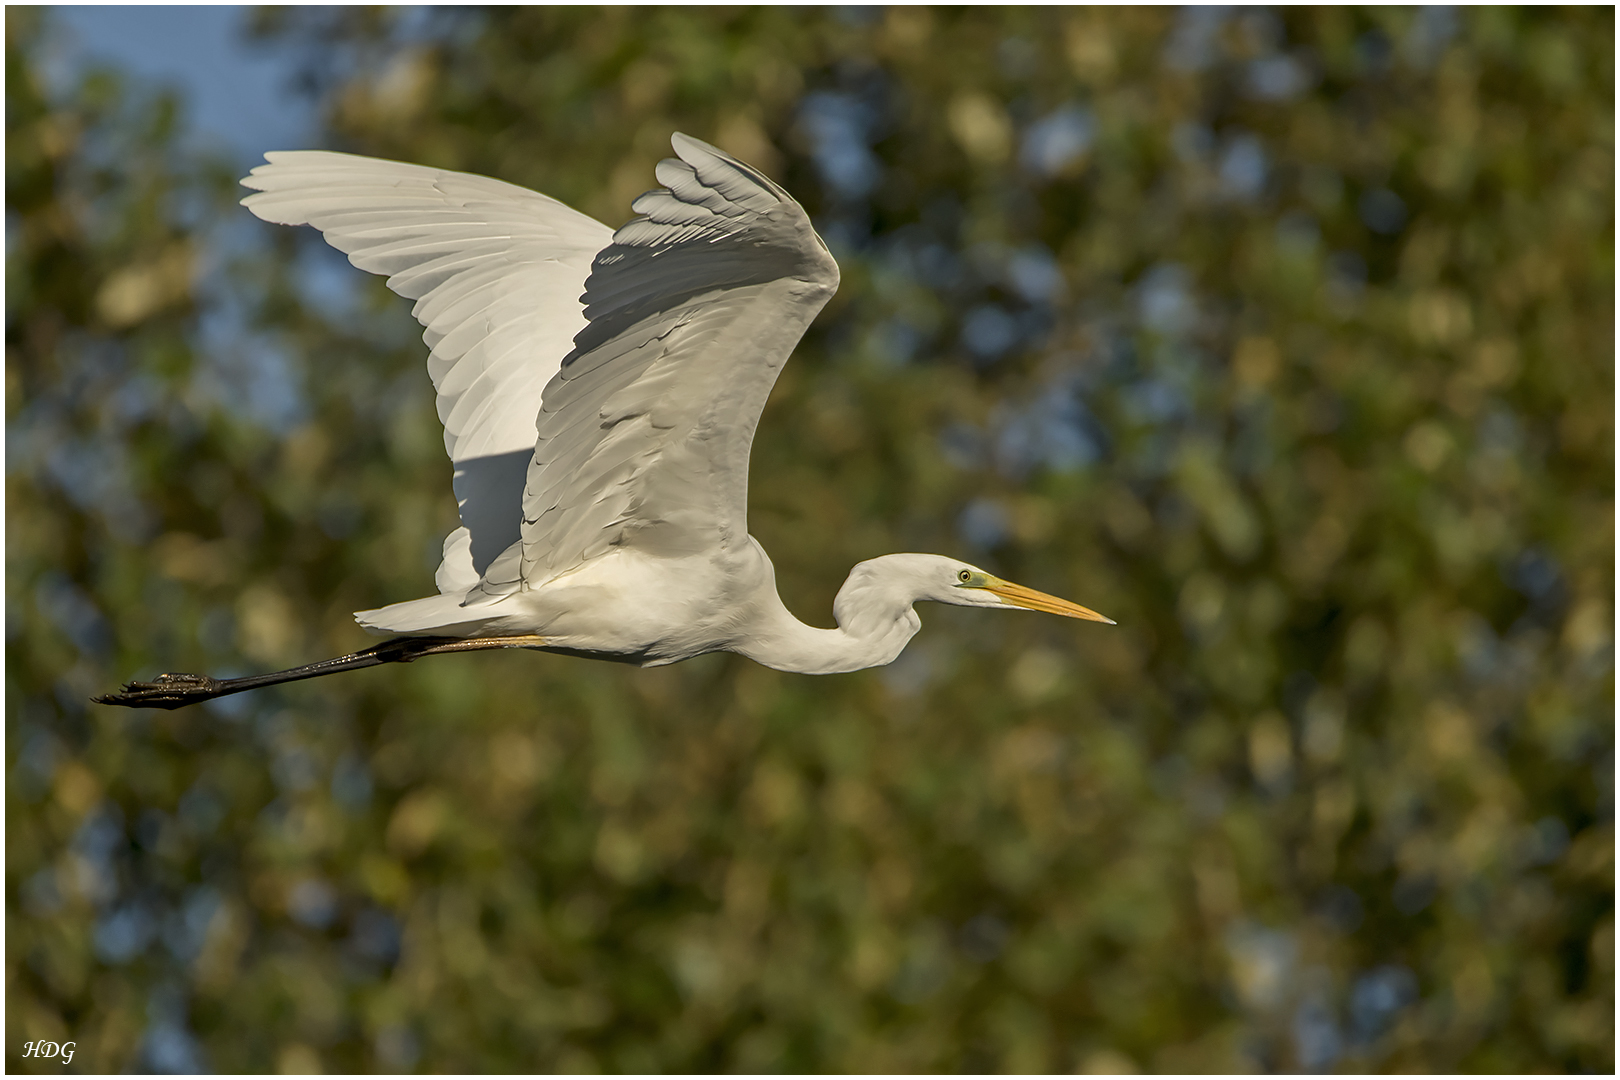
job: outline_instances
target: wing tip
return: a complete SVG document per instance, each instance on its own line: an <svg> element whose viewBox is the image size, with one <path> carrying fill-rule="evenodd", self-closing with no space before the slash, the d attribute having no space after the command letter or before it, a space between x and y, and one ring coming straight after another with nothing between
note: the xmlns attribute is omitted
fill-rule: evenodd
<svg viewBox="0 0 1620 1080"><path fill-rule="evenodd" d="M674 131L671 136L671 144L673 149L682 160L692 163L687 154L693 153L713 155L724 159L731 160L730 155L709 143L678 131Z"/></svg>
<svg viewBox="0 0 1620 1080"><path fill-rule="evenodd" d="M334 153L329 151L309 150L271 150L263 152L264 162L251 168L248 175L239 179L238 184L257 192L262 192L266 190L269 180L261 175L275 170L279 172L294 164L296 159L316 155ZM247 205L247 199L254 197L249 196L240 201L240 205Z"/></svg>
<svg viewBox="0 0 1620 1080"><path fill-rule="evenodd" d="M671 145L681 161L699 174L700 183L713 184L713 166L719 165L732 170L765 195L777 202L796 202L784 189L760 170L708 142L675 130L671 135ZM708 179L704 179L704 166L709 166Z"/></svg>
<svg viewBox="0 0 1620 1080"><path fill-rule="evenodd" d="M312 165L323 162L332 165L357 164L363 166L378 163L400 166L415 169L424 167L402 162L395 162L338 151L306 148L302 149L270 150L263 153L264 163L254 166L239 183L249 186L249 178L269 171L283 172L301 165Z"/></svg>

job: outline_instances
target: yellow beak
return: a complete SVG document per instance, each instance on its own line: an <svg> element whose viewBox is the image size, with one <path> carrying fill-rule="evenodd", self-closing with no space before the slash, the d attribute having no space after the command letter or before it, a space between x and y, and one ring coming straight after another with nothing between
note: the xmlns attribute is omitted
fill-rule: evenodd
<svg viewBox="0 0 1620 1080"><path fill-rule="evenodd" d="M1019 585L992 578L987 584L980 586L1008 603L1029 609L1057 614L1063 616L1115 625L1115 621L1083 606Z"/></svg>

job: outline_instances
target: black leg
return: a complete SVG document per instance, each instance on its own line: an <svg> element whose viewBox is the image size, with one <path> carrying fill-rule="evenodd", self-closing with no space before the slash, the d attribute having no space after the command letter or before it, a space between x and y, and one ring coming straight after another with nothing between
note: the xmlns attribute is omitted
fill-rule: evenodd
<svg viewBox="0 0 1620 1080"><path fill-rule="evenodd" d="M91 698L99 704L172 710L211 699L263 687L389 663L413 661L419 657L444 653L503 648L537 648L544 644L543 639L535 636L467 639L441 638L397 638L361 652L272 673L229 679L216 679L208 676L188 673L164 673L151 682L130 682L117 692Z"/></svg>

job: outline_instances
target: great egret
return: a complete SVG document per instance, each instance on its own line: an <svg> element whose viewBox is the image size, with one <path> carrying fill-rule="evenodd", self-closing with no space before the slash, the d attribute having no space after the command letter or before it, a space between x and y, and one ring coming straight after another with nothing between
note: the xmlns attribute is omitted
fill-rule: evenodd
<svg viewBox="0 0 1620 1080"><path fill-rule="evenodd" d="M812 674L845 672L893 662L921 625L913 604L924 600L971 607L1039 611L1109 623L1088 608L1008 582L960 560L929 554L891 554L856 565L833 602L837 629L816 629L794 619L778 597L771 560L747 530L747 479L751 441L766 398L796 342L839 285L838 266L796 201L763 174L700 140L674 134L675 158L658 163L658 187L633 201L636 217L616 232L546 196L485 177L332 152L274 152L242 182L254 191L242 204L266 222L314 226L358 268L388 276L389 288L412 300L424 334L462 525L447 537L436 578L439 594L356 614L367 631L398 636L369 650L271 674L233 679L170 673L95 700L108 704L170 708L267 685L446 652L518 647L655 666L727 649L779 670Z"/></svg>

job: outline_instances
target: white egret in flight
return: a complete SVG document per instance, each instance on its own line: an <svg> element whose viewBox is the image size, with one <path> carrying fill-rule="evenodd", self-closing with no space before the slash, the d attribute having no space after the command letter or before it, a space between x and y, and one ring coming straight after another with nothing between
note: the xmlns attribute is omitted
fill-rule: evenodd
<svg viewBox="0 0 1620 1080"><path fill-rule="evenodd" d="M439 653L498 648L536 649L653 666L727 649L779 670L811 674L846 672L892 662L919 629L918 600L989 609L1039 611L1110 623L1091 609L1008 582L960 560L930 554L891 554L856 565L834 600L835 630L798 622L778 597L772 563L747 528L747 470L755 427L783 363L839 283L838 266L797 201L759 171L696 139L675 134L675 158L659 162L658 187L634 200L635 218L616 231L546 196L489 178L332 152L274 152L244 180L247 209L268 222L312 226L362 270L385 275L422 324L462 525L445 539L435 595L356 614L363 628L394 639L365 651L271 674L231 679L168 673L95 700L108 704L172 708L243 690Z"/></svg>

